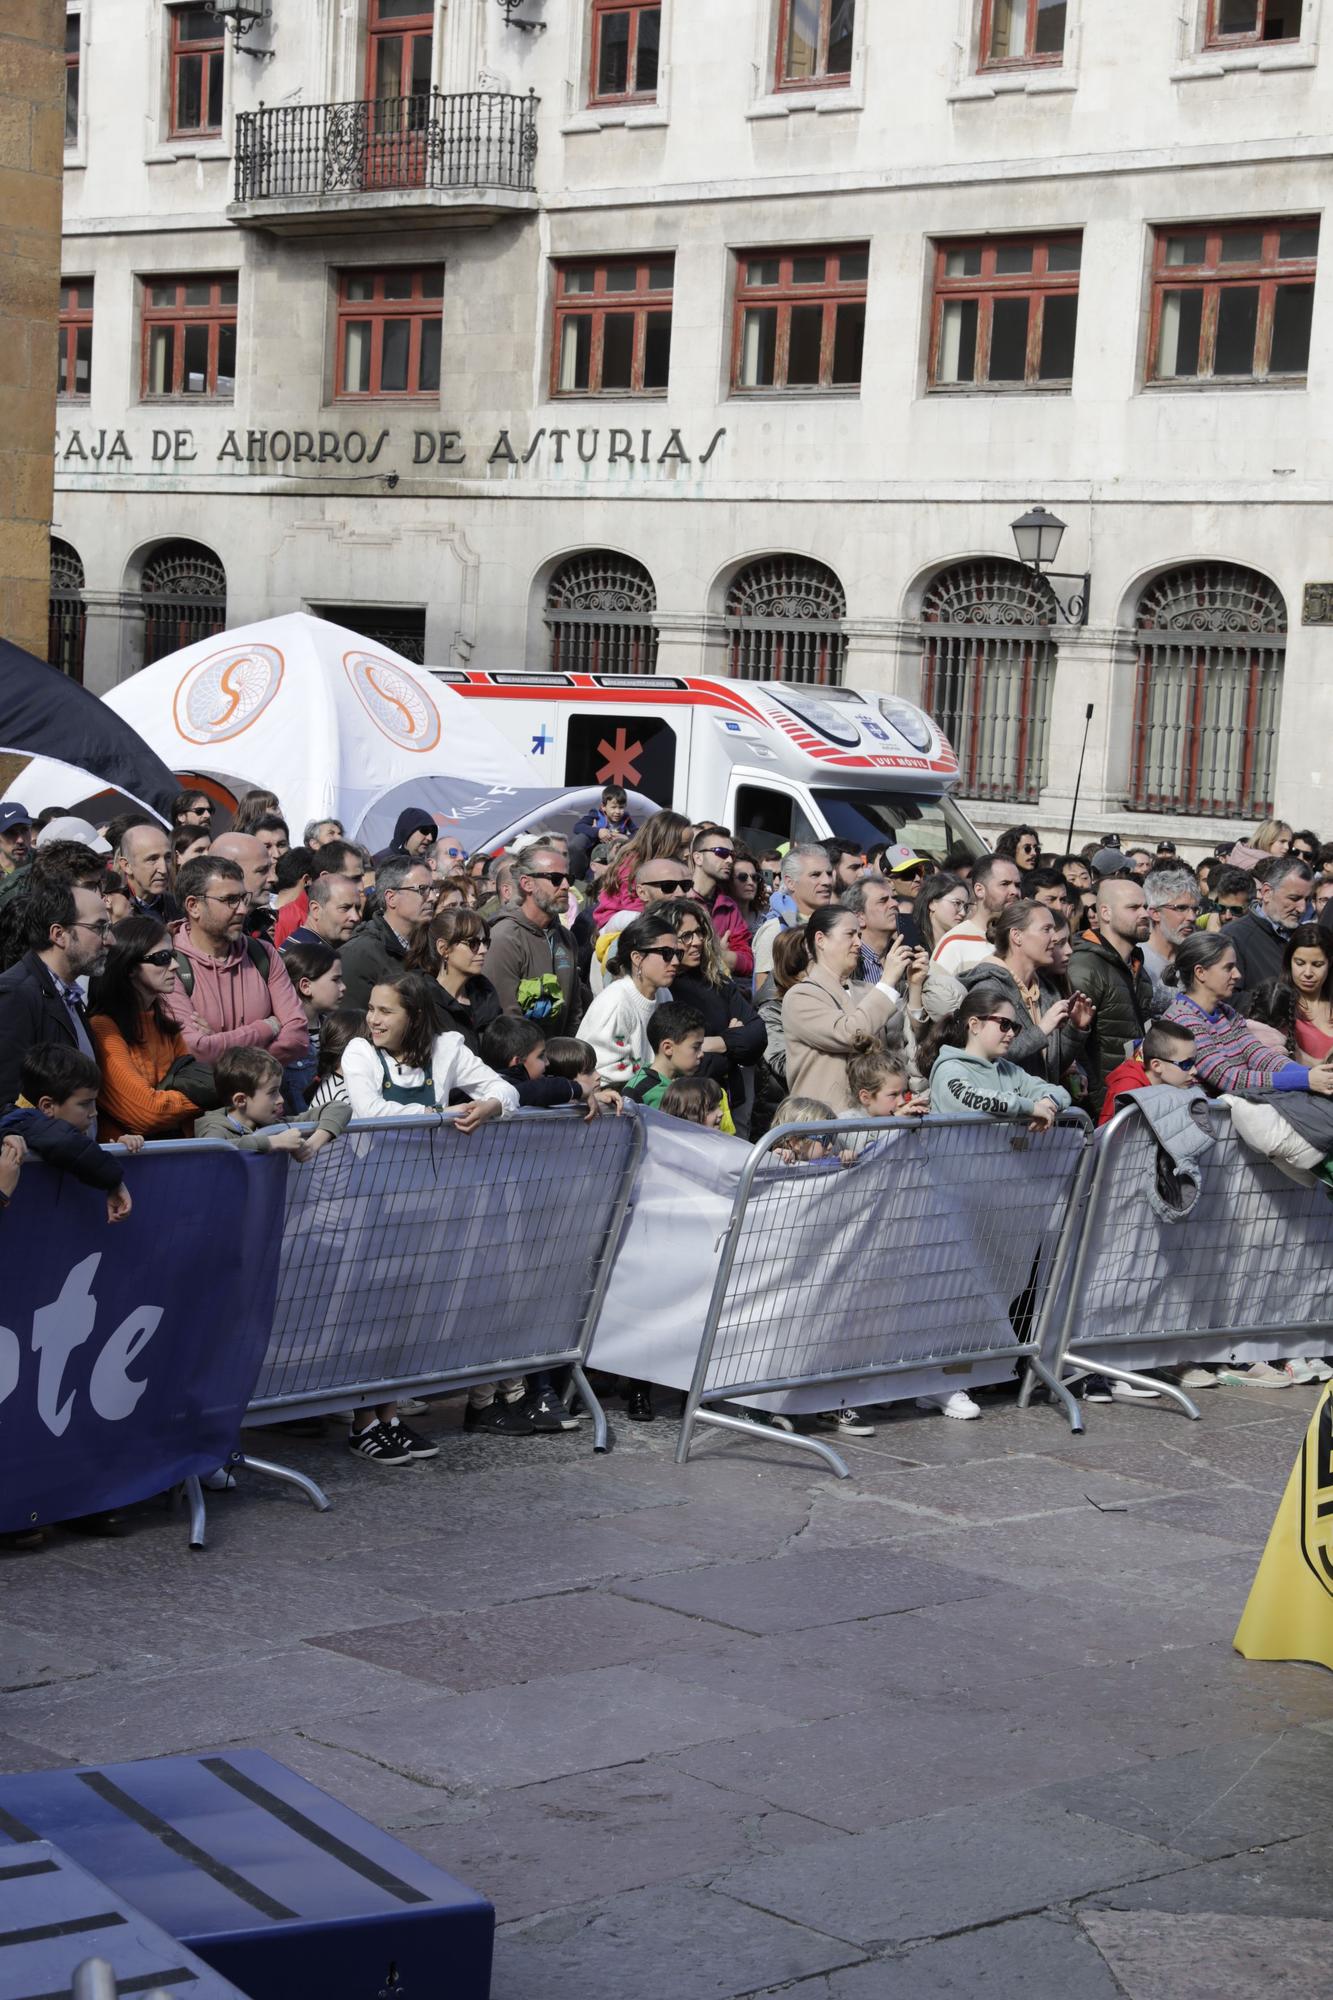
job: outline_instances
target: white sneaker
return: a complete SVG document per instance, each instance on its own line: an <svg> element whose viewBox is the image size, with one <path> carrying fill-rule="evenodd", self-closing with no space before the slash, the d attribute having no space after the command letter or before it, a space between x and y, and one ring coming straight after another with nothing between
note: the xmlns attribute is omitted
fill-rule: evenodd
<svg viewBox="0 0 1333 2000"><path fill-rule="evenodd" d="M1333 1369L1324 1357L1307 1357L1307 1363L1314 1370L1316 1379L1323 1381L1333 1380Z"/></svg>
<svg viewBox="0 0 1333 2000"><path fill-rule="evenodd" d="M981 1408L966 1392L959 1390L945 1396L921 1398L916 1399L917 1407L924 1410L936 1410L948 1417L963 1420L979 1419L982 1414Z"/></svg>
<svg viewBox="0 0 1333 2000"><path fill-rule="evenodd" d="M1281 1369L1261 1361L1248 1366L1235 1365L1222 1368L1218 1374L1217 1381L1224 1386L1236 1386L1269 1389L1284 1389L1292 1386L1292 1378Z"/></svg>
<svg viewBox="0 0 1333 2000"><path fill-rule="evenodd" d="M1218 1377L1214 1371L1200 1367L1190 1367L1185 1370L1180 1378L1179 1386L1185 1389L1200 1389L1217 1386Z"/></svg>
<svg viewBox="0 0 1333 2000"><path fill-rule="evenodd" d="M1112 1378L1111 1387L1111 1399L1116 1402L1135 1402L1143 1400L1160 1400L1162 1394L1158 1389L1144 1387Z"/></svg>
<svg viewBox="0 0 1333 2000"><path fill-rule="evenodd" d="M1327 1373L1321 1373L1319 1368L1311 1359L1298 1357L1287 1361L1282 1370L1294 1384L1304 1385L1328 1379Z"/></svg>

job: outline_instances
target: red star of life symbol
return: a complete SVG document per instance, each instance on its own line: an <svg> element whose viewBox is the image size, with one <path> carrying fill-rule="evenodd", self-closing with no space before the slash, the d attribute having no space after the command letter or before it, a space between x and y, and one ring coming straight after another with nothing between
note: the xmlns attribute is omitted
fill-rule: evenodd
<svg viewBox="0 0 1333 2000"><path fill-rule="evenodd" d="M609 743L604 739L598 743L598 752L608 760L596 773L597 781L602 784L632 785L638 783L640 774L638 760L642 757L644 747L642 742L627 743L627 730L622 727L615 730L614 743Z"/></svg>

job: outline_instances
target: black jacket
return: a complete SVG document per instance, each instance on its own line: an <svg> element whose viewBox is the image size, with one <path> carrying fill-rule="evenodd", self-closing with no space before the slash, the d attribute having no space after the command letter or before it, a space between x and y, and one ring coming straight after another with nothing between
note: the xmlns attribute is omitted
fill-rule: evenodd
<svg viewBox="0 0 1333 2000"><path fill-rule="evenodd" d="M1141 1039L1152 1013L1152 982L1143 968L1142 952L1134 946L1129 963L1097 933L1081 936L1071 956L1067 975L1072 989L1086 994L1098 1009L1088 1040L1090 1081L1089 1110L1094 1118L1099 1114L1104 1095L1104 1082L1114 1068L1126 1059L1130 1046Z"/></svg>
<svg viewBox="0 0 1333 2000"><path fill-rule="evenodd" d="M376 984L394 980L404 972L408 947L391 928L382 914L377 912L356 930L340 949L341 968L346 988L343 1006L363 1011L368 1003L371 991Z"/></svg>
<svg viewBox="0 0 1333 2000"><path fill-rule="evenodd" d="M35 951L30 951L0 977L0 1107L12 1104L20 1093L19 1077L23 1057L35 1043L54 1042L77 1048L78 1042L68 1010L46 966Z"/></svg>
<svg viewBox="0 0 1333 2000"><path fill-rule="evenodd" d="M697 974L678 971L673 978L671 989L674 1003L693 1009L703 1017L707 1037L721 1036L726 1044L726 1053L705 1053L697 1074L715 1079L726 1092L740 1132L748 1130L750 1103L753 1097L753 1077L742 1074L760 1061L767 1044L767 1029L752 999L732 980L717 988ZM734 1018L743 1024L734 1030L728 1024Z"/></svg>
<svg viewBox="0 0 1333 2000"><path fill-rule="evenodd" d="M55 1167L69 1172L85 1184L109 1192L121 1186L123 1174L120 1160L108 1154L92 1139L60 1119L49 1117L37 1109L15 1107L0 1116L0 1137L20 1136L34 1155Z"/></svg>
<svg viewBox="0 0 1333 2000"><path fill-rule="evenodd" d="M473 975L466 981L461 998L455 998L436 980L431 982L432 997L437 1018L436 1032L459 1032L473 1055L481 1056L481 1038L488 1026L503 1014L499 997L490 981L481 975Z"/></svg>
<svg viewBox="0 0 1333 2000"><path fill-rule="evenodd" d="M1248 1013L1248 1005L1257 988L1280 977L1291 933L1274 927L1264 916L1251 912L1223 927L1219 935L1234 947L1241 976L1241 985L1231 1003L1241 1015Z"/></svg>

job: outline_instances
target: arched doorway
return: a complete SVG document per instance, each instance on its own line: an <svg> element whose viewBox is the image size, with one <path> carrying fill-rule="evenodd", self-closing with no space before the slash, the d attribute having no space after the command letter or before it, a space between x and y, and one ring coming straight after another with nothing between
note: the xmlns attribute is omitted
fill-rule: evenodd
<svg viewBox="0 0 1333 2000"><path fill-rule="evenodd" d="M809 557L785 554L749 562L733 578L725 600L730 673L749 680L775 680L810 686L830 686L842 683L847 653L845 590L833 569Z"/></svg>
<svg viewBox="0 0 1333 2000"><path fill-rule="evenodd" d="M548 660L552 670L647 676L655 671L658 645L655 584L647 569L634 559L613 551L599 549L580 552L561 563L550 579L545 595L544 618L550 637Z"/></svg>
<svg viewBox="0 0 1333 2000"><path fill-rule="evenodd" d="M185 539L160 544L144 562L140 588L144 625L143 665L148 665L194 642L223 632L226 628L226 573L218 557L205 546Z"/></svg>
<svg viewBox="0 0 1333 2000"><path fill-rule="evenodd" d="M48 663L81 684L83 677L87 614L84 599L85 573L82 561L75 549L65 541L52 537L50 547L50 588L48 622Z"/></svg>
<svg viewBox="0 0 1333 2000"><path fill-rule="evenodd" d="M1036 803L1047 778L1050 707L1059 651L1051 633L1059 612L1051 587L1021 564L1002 558L981 558L949 566L933 579L922 602L922 702L952 744L962 769L962 791L971 798Z"/></svg>
<svg viewBox="0 0 1333 2000"><path fill-rule="evenodd" d="M1259 819L1271 814L1288 615L1281 591L1262 573L1229 563L1200 562L1169 569L1151 580L1140 595L1136 616L1137 662L1129 806L1138 810Z"/></svg>

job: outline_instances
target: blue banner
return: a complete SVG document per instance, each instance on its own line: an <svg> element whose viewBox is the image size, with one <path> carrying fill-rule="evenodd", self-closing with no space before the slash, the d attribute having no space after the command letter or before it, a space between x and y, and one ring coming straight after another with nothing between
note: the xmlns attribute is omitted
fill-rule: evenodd
<svg viewBox="0 0 1333 2000"><path fill-rule="evenodd" d="M284 1208L285 1157L242 1154L224 1145L152 1146L123 1164L134 1207L126 1220L108 1223L105 1196L30 1158L0 1225L0 1533L126 1505L219 1465L237 1445L241 1421L263 1359L273 1314Z"/></svg>

